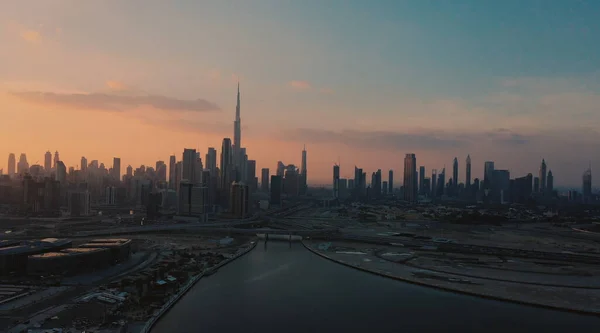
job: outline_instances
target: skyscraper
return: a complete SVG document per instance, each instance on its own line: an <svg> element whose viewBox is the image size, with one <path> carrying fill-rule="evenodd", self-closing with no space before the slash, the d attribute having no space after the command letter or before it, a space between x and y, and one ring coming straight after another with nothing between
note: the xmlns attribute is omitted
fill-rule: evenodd
<svg viewBox="0 0 600 333"><path fill-rule="evenodd" d="M546 171L547 167L544 158L541 163L538 176L540 180L540 192L544 193L546 191L547 181L547 175Z"/></svg>
<svg viewBox="0 0 600 333"><path fill-rule="evenodd" d="M416 158L415 154L406 154L404 161L404 200L411 202L415 202L417 199L417 183L416 172L417 174L416 165Z"/></svg>
<svg viewBox="0 0 600 333"><path fill-rule="evenodd" d="M264 192L268 192L269 190L269 168L262 168L261 173L261 190Z"/></svg>
<svg viewBox="0 0 600 333"><path fill-rule="evenodd" d="M241 159L242 157L240 152L242 147L241 144L241 131L240 100L240 94L239 83L238 81L237 97L236 114L234 124L234 139L233 146L234 144L233 158L233 162L236 170L241 170Z"/></svg>
<svg viewBox="0 0 600 333"><path fill-rule="evenodd" d="M484 189L491 189L492 181L492 177L494 169L494 162L492 161L486 161L484 165Z"/></svg>
<svg viewBox="0 0 600 333"><path fill-rule="evenodd" d="M28 172L29 170L29 164L27 161L27 159L26 154L22 153L20 156L19 161L17 165L17 172L19 175L23 175L23 174Z"/></svg>
<svg viewBox="0 0 600 333"><path fill-rule="evenodd" d="M270 203L273 205L281 205L281 194L283 186L283 184L282 177L278 175L273 175L272 177L271 175L270 186Z"/></svg>
<svg viewBox="0 0 600 333"><path fill-rule="evenodd" d="M300 190L301 194L306 194L307 188L307 153L305 145L302 151L301 172L301 186Z"/></svg>
<svg viewBox="0 0 600 333"><path fill-rule="evenodd" d="M431 184L431 196L432 198L437 196L437 169L432 169Z"/></svg>
<svg viewBox="0 0 600 333"><path fill-rule="evenodd" d="M121 162L120 158L116 157L114 157L113 160L112 175L111 175L114 180L120 180L121 170Z"/></svg>
<svg viewBox="0 0 600 333"><path fill-rule="evenodd" d="M551 170L549 170L547 176L546 192L550 193L553 192L553 175Z"/></svg>
<svg viewBox="0 0 600 333"><path fill-rule="evenodd" d="M242 218L246 217L249 213L249 186L241 182L233 182L231 185L230 196L231 194L230 203L230 212L234 217L238 218Z"/></svg>
<svg viewBox="0 0 600 333"><path fill-rule="evenodd" d="M195 180L195 172L196 168L195 167L197 158L196 149L184 149L182 160L182 173L181 180L189 182L190 184L194 184Z"/></svg>
<svg viewBox="0 0 600 333"><path fill-rule="evenodd" d="M278 161L277 165L276 174L277 176L284 177L285 167L285 166L282 161Z"/></svg>
<svg viewBox="0 0 600 333"><path fill-rule="evenodd" d="M58 151L55 151L53 165L54 168L58 167L57 166L57 162L60 161L59 155Z"/></svg>
<svg viewBox="0 0 600 333"><path fill-rule="evenodd" d="M533 192L535 193L539 193L540 191L540 181L539 177L534 177L533 180Z"/></svg>
<svg viewBox="0 0 600 333"><path fill-rule="evenodd" d="M453 180L454 188L458 188L458 182L459 184L458 177L458 160L456 156L453 161Z"/></svg>
<svg viewBox="0 0 600 333"><path fill-rule="evenodd" d="M584 201L588 201L591 198L592 194L592 173L591 166L586 170L584 172L582 178L582 184L583 182L582 191Z"/></svg>
<svg viewBox="0 0 600 333"><path fill-rule="evenodd" d="M56 166L56 180L59 181L62 186L66 185L66 180L67 172L65 164L62 161L58 160Z"/></svg>
<svg viewBox="0 0 600 333"><path fill-rule="evenodd" d="M248 160L247 162L246 171L247 175L246 180L247 178L247 184L251 193L253 193L257 190L256 177L256 160Z"/></svg>
<svg viewBox="0 0 600 333"><path fill-rule="evenodd" d="M205 161L206 165L205 167L209 170L212 175L216 175L217 161L217 153L215 148L211 147L209 147L206 156Z"/></svg>
<svg viewBox="0 0 600 333"><path fill-rule="evenodd" d="M9 177L13 177L16 171L16 158L14 153L10 153L8 159L8 169L7 169Z"/></svg>
<svg viewBox="0 0 600 333"><path fill-rule="evenodd" d="M220 160L221 182L221 188L227 192L229 191L232 180L232 153L231 138L224 138L222 142L221 156Z"/></svg>
<svg viewBox="0 0 600 333"><path fill-rule="evenodd" d="M424 194L425 192L424 186L425 172L425 167L420 165L418 174L419 178L419 182L418 187L419 185L419 189L418 193L420 194Z"/></svg>
<svg viewBox="0 0 600 333"><path fill-rule="evenodd" d="M471 159L469 154L466 159L466 177L465 182L466 188L469 188L471 184Z"/></svg>
<svg viewBox="0 0 600 333"><path fill-rule="evenodd" d="M161 160L160 160L156 162L156 168L157 176L158 180L162 182L166 182L167 178L166 179L166 174L167 170L165 162Z"/></svg>
<svg viewBox="0 0 600 333"><path fill-rule="evenodd" d="M44 168L46 172L50 172L52 168L52 155L50 151L48 151L45 153L44 160Z"/></svg>
<svg viewBox="0 0 600 333"><path fill-rule="evenodd" d="M85 174L87 172L88 162L87 164L87 159L83 156L81 157L80 168L81 172Z"/></svg>
<svg viewBox="0 0 600 333"><path fill-rule="evenodd" d="M340 166L336 164L335 164L333 168L333 197L335 198L339 198L339 188L340 170Z"/></svg>
<svg viewBox="0 0 600 333"><path fill-rule="evenodd" d="M177 189L176 184L176 176L175 178L176 172L176 158L175 154L170 156L169 165L169 181L168 179L170 189Z"/></svg>

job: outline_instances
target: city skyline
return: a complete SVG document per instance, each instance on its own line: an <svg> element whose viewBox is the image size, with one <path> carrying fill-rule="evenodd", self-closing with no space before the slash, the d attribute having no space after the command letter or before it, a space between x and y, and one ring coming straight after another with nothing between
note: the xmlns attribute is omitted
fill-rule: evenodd
<svg viewBox="0 0 600 333"><path fill-rule="evenodd" d="M305 143L310 155L308 184L330 184L332 164L341 161L340 178L351 178L354 164L370 173L379 169L401 172L405 153L414 153L427 172L447 166L449 177L453 158L458 157L460 182L464 176L464 162L468 153L473 158L472 178L482 178L484 161L492 161L516 177L537 173L541 159L546 159L558 186L580 187L583 170L599 163L600 116L595 108L600 98L600 49L593 41L600 28L592 13L600 11L596 3L545 2L542 11L537 4L512 1L489 4L472 1L440 9L419 1L363 3L356 1L326 5L316 1L301 5L290 3L273 6L274 1L183 3L144 2L144 15L139 14L140 1L84 3L63 0L40 3L32 1L9 2L0 14L0 42L2 46L0 90L0 127L0 168L7 172L7 155L26 153L30 164L44 165L45 152L58 150L66 166L77 166L82 156L109 164L115 156L122 159L121 173L125 166L151 165L174 154L179 161L184 148L196 149L203 157L209 147L220 148L223 137L232 137L232 116L236 108L235 91L239 81L244 91L243 144L258 168L276 169L277 161L301 165L301 150ZM167 27L154 25L157 18L164 19ZM507 16L513 29L505 29ZM114 19L109 27L105 23L109 16Z"/></svg>

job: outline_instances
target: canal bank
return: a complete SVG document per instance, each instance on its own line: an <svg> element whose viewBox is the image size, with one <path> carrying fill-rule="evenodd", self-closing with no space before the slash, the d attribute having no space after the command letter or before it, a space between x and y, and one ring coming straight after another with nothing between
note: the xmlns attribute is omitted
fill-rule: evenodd
<svg viewBox="0 0 600 333"><path fill-rule="evenodd" d="M139 333L146 333L150 332L152 328L160 319L164 315L182 298L196 283L204 277L215 273L222 267L230 263L251 251L256 247L257 242L253 241L249 247L237 253L232 257L222 261L218 264L205 270L204 272L191 278L181 289L148 320Z"/></svg>
<svg viewBox="0 0 600 333"><path fill-rule="evenodd" d="M377 263L378 258L366 259L362 262L354 256L330 254L315 248L320 243L303 241L302 244L307 250L323 258L341 265L379 276L405 282L412 284L448 292L478 297L485 299L496 301L508 302L521 305L553 310L574 313L582 315L600 317L600 303L598 303L596 308L590 309L572 306L561 306L541 301L538 299L520 299L508 294L510 288L506 288L506 284L511 285L519 286L519 283L513 283L509 281L490 281L496 283L497 287L487 288L488 292L476 290L478 286L476 285L465 287L461 282L460 276L455 276L448 274L443 274L425 269L412 269L408 266L402 271L391 265L399 265L398 263L390 262L385 262L382 268L381 262ZM394 269L394 273L389 271ZM523 295L517 294L518 297Z"/></svg>

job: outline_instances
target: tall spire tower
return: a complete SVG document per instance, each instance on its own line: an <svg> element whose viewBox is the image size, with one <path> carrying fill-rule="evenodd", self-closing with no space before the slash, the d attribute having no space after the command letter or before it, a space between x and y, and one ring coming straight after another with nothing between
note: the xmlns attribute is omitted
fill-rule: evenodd
<svg viewBox="0 0 600 333"><path fill-rule="evenodd" d="M233 162L237 169L239 169L241 161L241 155L240 157L241 147L241 128L240 105L240 97L239 80L238 82L237 96L236 115L234 125L234 139Z"/></svg>

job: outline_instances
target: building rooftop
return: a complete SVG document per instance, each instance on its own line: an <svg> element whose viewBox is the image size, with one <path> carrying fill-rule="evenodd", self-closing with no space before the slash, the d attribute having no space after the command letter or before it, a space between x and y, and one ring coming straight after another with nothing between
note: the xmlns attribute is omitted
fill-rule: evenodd
<svg viewBox="0 0 600 333"><path fill-rule="evenodd" d="M111 239L95 239L88 242L89 243L125 243L130 241L130 239L118 238L115 238Z"/></svg>
<svg viewBox="0 0 600 333"><path fill-rule="evenodd" d="M67 256L69 255L68 253L60 252L49 252L45 253L32 255L29 255L28 258L37 258L35 259L44 258L50 258Z"/></svg>
<svg viewBox="0 0 600 333"><path fill-rule="evenodd" d="M77 247L79 248L70 248L62 250L61 251L61 252L66 253L85 253L101 251L105 250L106 249L96 247L96 248L91 247L87 248L83 248Z"/></svg>

